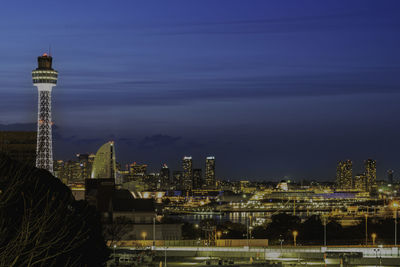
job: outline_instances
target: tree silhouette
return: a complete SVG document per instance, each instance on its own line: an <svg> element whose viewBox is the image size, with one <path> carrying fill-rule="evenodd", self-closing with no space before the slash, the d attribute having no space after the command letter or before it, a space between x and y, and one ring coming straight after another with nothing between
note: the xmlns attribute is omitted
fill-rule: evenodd
<svg viewBox="0 0 400 267"><path fill-rule="evenodd" d="M49 172L24 165L0 154L0 266L100 266L108 259L109 253L101 233L101 227L99 215L94 208L89 206L85 201L75 201L70 190L58 179L52 176Z"/></svg>

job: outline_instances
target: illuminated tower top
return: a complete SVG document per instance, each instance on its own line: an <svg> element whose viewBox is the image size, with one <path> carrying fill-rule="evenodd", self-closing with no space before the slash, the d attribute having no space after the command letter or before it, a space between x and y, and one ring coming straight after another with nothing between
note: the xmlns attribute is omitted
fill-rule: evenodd
<svg viewBox="0 0 400 267"><path fill-rule="evenodd" d="M52 57L44 53L43 55L38 57L38 67L32 71L32 78L34 86L36 86L38 90L38 117L37 144L36 163L36 167L47 170L53 174L52 136L52 130L51 101L51 94L52 88L57 84L58 72L52 68Z"/></svg>
<svg viewBox="0 0 400 267"><path fill-rule="evenodd" d="M52 57L44 53L43 55L38 57L38 66L36 69L32 71L32 75L33 83L36 84L42 83L46 83L57 84L58 72L52 68Z"/></svg>

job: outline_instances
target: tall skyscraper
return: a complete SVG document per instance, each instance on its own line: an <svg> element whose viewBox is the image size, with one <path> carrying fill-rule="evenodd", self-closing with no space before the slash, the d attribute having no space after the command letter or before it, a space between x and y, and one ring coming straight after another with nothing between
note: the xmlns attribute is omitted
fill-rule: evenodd
<svg viewBox="0 0 400 267"><path fill-rule="evenodd" d="M392 170L387 170L387 174L388 182L389 184L393 184L393 177L394 171Z"/></svg>
<svg viewBox="0 0 400 267"><path fill-rule="evenodd" d="M376 184L376 160L369 159L364 162L365 166L365 173L366 177L367 191L371 191L371 190Z"/></svg>
<svg viewBox="0 0 400 267"><path fill-rule="evenodd" d="M57 84L58 72L52 68L52 57L44 53L43 55L38 57L38 68L32 71L33 84L38 88L38 117L36 159L36 167L48 170L49 172L53 173L52 135L52 128L51 105L51 96L52 88Z"/></svg>
<svg viewBox="0 0 400 267"><path fill-rule="evenodd" d="M91 178L111 178L115 179L117 178L116 171L116 160L114 142L110 141L100 147L96 154L93 165Z"/></svg>
<svg viewBox="0 0 400 267"><path fill-rule="evenodd" d="M196 189L201 189L203 185L202 170L203 169L193 169L193 188Z"/></svg>
<svg viewBox="0 0 400 267"><path fill-rule="evenodd" d="M205 183L206 187L211 188L215 187L216 186L215 171L215 158L214 156L210 156L206 158L205 175Z"/></svg>
<svg viewBox="0 0 400 267"><path fill-rule="evenodd" d="M345 161L339 161L337 166L336 181L338 188L343 189L350 189L353 187L352 174L352 162L351 160L347 160Z"/></svg>
<svg viewBox="0 0 400 267"><path fill-rule="evenodd" d="M170 183L171 185L170 176L170 171L167 165L165 164L163 164L161 169L160 172L160 177L162 188L167 190L170 189Z"/></svg>
<svg viewBox="0 0 400 267"><path fill-rule="evenodd" d="M183 189L187 190L191 190L193 186L193 168L192 157L185 156L183 159L182 163L183 173Z"/></svg>

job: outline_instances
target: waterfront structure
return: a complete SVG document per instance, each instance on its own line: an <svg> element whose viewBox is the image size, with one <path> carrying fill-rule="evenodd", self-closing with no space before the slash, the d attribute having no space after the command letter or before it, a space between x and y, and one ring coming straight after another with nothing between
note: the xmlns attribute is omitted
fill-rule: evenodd
<svg viewBox="0 0 400 267"><path fill-rule="evenodd" d="M367 186L366 191L370 192L372 189L376 184L376 160L369 159L364 162L365 166L366 184Z"/></svg>
<svg viewBox="0 0 400 267"><path fill-rule="evenodd" d="M393 177L394 171L392 170L387 170L387 174L388 182L389 184L393 184Z"/></svg>
<svg viewBox="0 0 400 267"><path fill-rule="evenodd" d="M52 139L52 130L51 101L51 96L52 88L57 84L58 72L52 68L52 57L44 53L43 55L38 57L38 67L32 71L32 78L34 86L36 86L38 90L38 111L37 134L36 161L36 167L48 170L49 172L53 173L53 162Z"/></svg>
<svg viewBox="0 0 400 267"><path fill-rule="evenodd" d="M10 158L31 166L35 166L36 158L36 147L37 137L36 132L12 131L0 131L0 152L5 154L9 156Z"/></svg>
<svg viewBox="0 0 400 267"><path fill-rule="evenodd" d="M96 154L93 165L92 170L91 178L111 178L116 179L116 159L114 142L110 141L100 147Z"/></svg>
<svg viewBox="0 0 400 267"><path fill-rule="evenodd" d="M215 157L213 156L208 156L210 157L206 157L205 176L205 186L209 188L214 188L216 184L215 173Z"/></svg>
<svg viewBox="0 0 400 267"><path fill-rule="evenodd" d="M193 169L193 189L200 189L202 187L203 183L202 173L202 169Z"/></svg>
<svg viewBox="0 0 400 267"><path fill-rule="evenodd" d="M337 166L336 179L337 187L340 189L350 189L353 187L352 174L352 164L353 164L351 160L348 160L344 161L339 161Z"/></svg>
<svg viewBox="0 0 400 267"><path fill-rule="evenodd" d="M193 187L193 166L192 157L185 156L183 159L182 163L183 173L183 189L187 190L191 190Z"/></svg>

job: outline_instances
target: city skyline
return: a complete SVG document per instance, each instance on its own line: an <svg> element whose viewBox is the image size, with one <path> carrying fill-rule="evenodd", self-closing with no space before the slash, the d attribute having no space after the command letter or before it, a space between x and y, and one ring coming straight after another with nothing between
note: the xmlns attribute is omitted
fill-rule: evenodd
<svg viewBox="0 0 400 267"><path fill-rule="evenodd" d="M159 167L164 161L174 170L178 169L182 155L192 155L195 160L214 154L218 159L217 173L224 178L278 179L282 178L334 180L337 160L350 159L361 164L353 167L354 174L363 168L362 162L369 158L377 160L377 177L384 180L387 169L400 170L397 150L400 131L396 118L400 81L398 77L399 20L395 10L399 5L394 1L376 4L364 1L355 1L346 5L331 3L326 5L310 1L301 4L293 2L293 10L285 5L255 1L253 5L240 5L234 1L190 6L181 1L154 5L142 3L110 6L102 1L84 3L81 9L73 5L53 5L49 1L45 6L55 11L46 18L53 21L51 25L34 19L35 12L24 15L9 2L0 14L0 22L9 28L0 47L4 52L0 87L2 91L0 123L3 129L11 128L3 125L18 123L26 130L35 130L36 96L29 75L36 58L51 45L57 67L61 74L54 101L54 159L72 159L75 153L95 152L100 145L110 140L115 140L117 160L123 162L136 161ZM39 12L41 5L28 4L21 8ZM40 29L47 25L45 40L31 28ZM158 18L148 23L146 15ZM231 11L228 15L223 12L228 5ZM169 7L171 14L164 12Z"/></svg>

